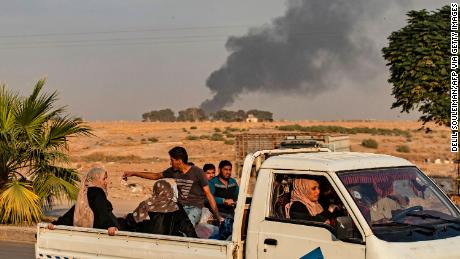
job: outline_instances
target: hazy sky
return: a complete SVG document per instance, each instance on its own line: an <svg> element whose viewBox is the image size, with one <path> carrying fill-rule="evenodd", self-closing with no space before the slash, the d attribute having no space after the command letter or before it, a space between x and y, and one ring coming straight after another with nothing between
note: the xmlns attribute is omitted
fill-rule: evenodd
<svg viewBox="0 0 460 259"><path fill-rule="evenodd" d="M225 63L230 53L225 46L229 36L243 36L252 31L262 28L270 28L273 19L285 15L286 9L294 7L299 0L285 2L281 0L235 0L227 1L205 0L79 0L32 0L16 1L0 0L0 81L10 88L27 95L37 80L42 77L47 76L46 91L59 91L61 104L66 104L70 113L91 120L141 120L141 114L147 111L170 108L176 111L189 107L197 107L205 100L213 97L213 93L206 86L206 81L213 71L219 70ZM391 86L387 83L388 71L380 51L387 43L386 39L390 33L404 26L407 10L418 9L433 10L451 2L441 0L415 0L379 2L375 0L367 4L352 21L349 40L359 47L362 39L366 42L365 57L355 64L336 64L324 62L321 67L326 69L321 81L327 85L322 91L312 93L308 89L293 90L286 86L281 86L276 90L265 91L263 86L255 90L244 90L227 109L260 109L272 111L277 119L313 119L328 120L351 119L416 119L418 114L406 115L390 109L392 101ZM313 19L311 27L321 28L329 21ZM330 3L347 3L355 0L334 0ZM334 35L326 40L334 42ZM312 34L305 37L323 37ZM319 60L328 58L316 55ZM338 49L342 42L336 41ZM326 3L330 1L316 0Z"/></svg>

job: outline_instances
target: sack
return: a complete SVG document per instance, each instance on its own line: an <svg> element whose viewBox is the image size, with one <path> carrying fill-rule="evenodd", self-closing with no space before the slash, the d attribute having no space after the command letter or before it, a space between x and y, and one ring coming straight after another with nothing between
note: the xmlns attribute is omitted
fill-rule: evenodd
<svg viewBox="0 0 460 259"><path fill-rule="evenodd" d="M204 207L203 209L202 207L202 212L201 217L199 223L205 223L205 224L209 223L210 218L211 220L213 219L213 215L209 209Z"/></svg>
<svg viewBox="0 0 460 259"><path fill-rule="evenodd" d="M208 239L212 236L214 236L218 235L219 231L219 227L210 224L204 223L200 223L195 226L195 230L198 237L201 238Z"/></svg>

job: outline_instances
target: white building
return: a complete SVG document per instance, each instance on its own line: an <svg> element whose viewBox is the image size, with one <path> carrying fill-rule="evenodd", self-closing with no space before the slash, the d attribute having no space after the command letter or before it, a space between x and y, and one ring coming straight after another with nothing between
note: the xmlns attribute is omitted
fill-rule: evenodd
<svg viewBox="0 0 460 259"><path fill-rule="evenodd" d="M258 122L258 118L256 117L252 114L248 114L247 119L246 117L246 122L251 123Z"/></svg>

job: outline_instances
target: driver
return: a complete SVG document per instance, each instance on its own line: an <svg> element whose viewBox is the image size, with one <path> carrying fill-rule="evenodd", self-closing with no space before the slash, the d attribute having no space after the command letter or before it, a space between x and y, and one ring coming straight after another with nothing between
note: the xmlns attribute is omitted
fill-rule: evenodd
<svg viewBox="0 0 460 259"><path fill-rule="evenodd" d="M299 178L294 180L293 189L291 198L291 202L286 205L286 218L324 222L330 224L332 219L334 218L333 212L338 206L331 204L327 210L324 210L318 201L320 192L319 184L316 180L304 179Z"/></svg>
<svg viewBox="0 0 460 259"><path fill-rule="evenodd" d="M382 221L386 221L390 220L396 211L406 208L409 204L409 197L396 194L390 194L385 197L378 199L378 201L371 206L370 214L372 222Z"/></svg>

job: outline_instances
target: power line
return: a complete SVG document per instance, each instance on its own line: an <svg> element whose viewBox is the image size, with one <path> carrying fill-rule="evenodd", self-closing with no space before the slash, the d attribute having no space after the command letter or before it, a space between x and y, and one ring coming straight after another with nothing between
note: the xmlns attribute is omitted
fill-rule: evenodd
<svg viewBox="0 0 460 259"><path fill-rule="evenodd" d="M133 33L161 32L176 31L210 30L226 28L251 27L248 25L219 25L217 26L202 26L169 28L131 29L84 32L71 32L49 33L22 35L0 35L0 39L6 40L6 42L0 43L0 49L46 48L58 47L57 48L69 47L114 46L160 44L178 44L212 42L220 42L224 41L229 37L228 34L191 34L187 35L157 36L150 36L147 34L143 37L131 37L127 35L114 38L86 38L66 39L65 36L103 36L112 34ZM331 37L340 37L344 36L343 32L335 31L320 30L318 31L311 31L293 32L289 33L288 37L281 37L280 41L291 39L308 39L311 35L316 36L311 40L327 40ZM40 37L48 38L51 37L62 37L60 38L47 40L33 39ZM31 38L31 40L26 42L24 40L16 41L21 38Z"/></svg>
<svg viewBox="0 0 460 259"><path fill-rule="evenodd" d="M183 27L161 28L137 28L131 29L111 30L99 31L77 32L66 32L46 33L24 34L20 34L0 35L0 39L5 38L24 38L45 37L68 36L84 35L107 34L133 33L146 32L159 32L182 31L207 30L217 29L234 28L239 28L260 27L260 25L247 25L242 24L238 25L226 25L204 26L195 26ZM325 31L319 31L315 33L320 33ZM426 31L430 31L427 28Z"/></svg>
<svg viewBox="0 0 460 259"><path fill-rule="evenodd" d="M28 34L0 35L0 38L21 38L42 37L68 36L82 35L105 34L133 33L142 32L164 32L173 31L202 30L207 29L207 30L211 29L234 28L247 28L252 26L250 25L219 25L215 26L205 26L187 27L165 28L136 29L112 30L102 31L80 32L64 32L50 33Z"/></svg>
<svg viewBox="0 0 460 259"><path fill-rule="evenodd" d="M36 43L40 44L47 43L74 43L97 42L105 42L134 40L152 40L185 39L198 39L203 38L228 37L228 35L181 35L177 36L170 36L144 37L122 38L118 38L96 39L90 39L68 40L64 40L42 41L36 41L28 42L26 43L31 43L35 44ZM24 42L8 42L6 43L0 43L0 46L12 45L16 45Z"/></svg>
<svg viewBox="0 0 460 259"><path fill-rule="evenodd" d="M230 36L224 35L179 35L177 36L161 36L125 38L92 39L61 40L45 41L19 42L9 42L0 44L0 49L38 48L63 47L76 47L80 46L84 47L95 46L112 46L135 45L139 45L156 44L154 45L169 43L173 44L182 43L192 43L215 42L223 42ZM342 36L342 33L323 31L313 31L309 32L304 32L290 35L289 39L307 39L312 35L321 35L321 38L315 36L315 40L328 40L329 37L333 37ZM128 42L133 41L135 42Z"/></svg>
<svg viewBox="0 0 460 259"><path fill-rule="evenodd" d="M188 41L152 41L144 42L146 41L136 42L106 43L100 44L94 43L96 44L77 44L45 45L39 46L27 45L21 46L1 47L0 45L0 49L19 49L42 48L54 48L77 47L98 47L115 46L138 45L150 45L173 44L187 44L192 43L215 42L223 42L226 40L224 39L220 40L210 40L202 41L204 40Z"/></svg>

